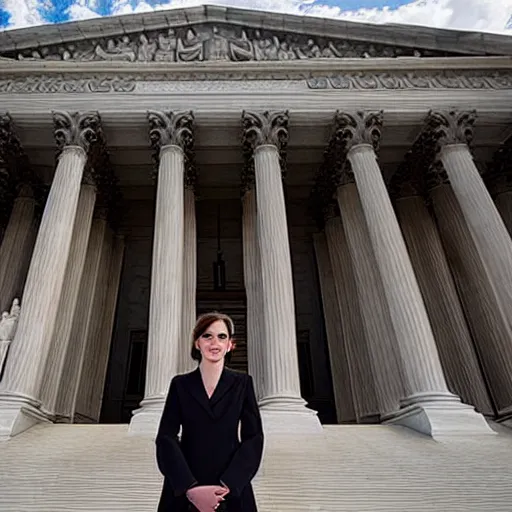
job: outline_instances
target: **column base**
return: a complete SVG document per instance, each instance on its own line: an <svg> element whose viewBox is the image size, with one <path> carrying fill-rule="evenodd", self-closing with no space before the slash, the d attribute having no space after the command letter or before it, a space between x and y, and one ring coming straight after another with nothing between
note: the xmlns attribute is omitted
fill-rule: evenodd
<svg viewBox="0 0 512 512"><path fill-rule="evenodd" d="M409 397L401 402L401 409L382 418L384 424L392 424L405 426L423 434L427 435L438 441L453 437L484 435L496 435L483 416L475 411L474 407L461 403L459 398L449 393L443 394L420 394Z"/></svg>
<svg viewBox="0 0 512 512"><path fill-rule="evenodd" d="M147 436L155 439L156 437L166 398L165 396L145 399L140 403L141 407L133 412L133 415L129 427L129 435Z"/></svg>
<svg viewBox="0 0 512 512"><path fill-rule="evenodd" d="M265 435L284 434L284 435L295 434L319 434L323 433L323 428L317 416L317 412L306 407L306 403L302 398L277 396L273 397L266 397L259 401L260 411Z"/></svg>
<svg viewBox="0 0 512 512"><path fill-rule="evenodd" d="M33 426L41 422L50 423L50 422L41 410L39 402L27 396L10 394L0 394L0 441L9 439L27 430Z"/></svg>

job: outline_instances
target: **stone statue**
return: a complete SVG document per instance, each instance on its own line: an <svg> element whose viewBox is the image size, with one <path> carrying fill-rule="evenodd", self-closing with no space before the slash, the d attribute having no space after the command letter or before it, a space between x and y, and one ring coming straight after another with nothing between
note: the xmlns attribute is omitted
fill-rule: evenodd
<svg viewBox="0 0 512 512"><path fill-rule="evenodd" d="M169 29L167 35L161 33L158 35L157 48L155 55L154 60L158 62L176 62L176 52L178 43L174 29Z"/></svg>
<svg viewBox="0 0 512 512"><path fill-rule="evenodd" d="M141 34L139 38L140 43L138 49L137 60L141 62L147 62L152 61L156 53L157 47L157 42L150 42L145 34Z"/></svg>
<svg viewBox="0 0 512 512"><path fill-rule="evenodd" d="M108 39L105 50L99 43L95 49L96 54L101 60L120 61L126 61L133 62L137 60L137 55L131 46L130 40L129 36L125 36L116 43L113 39Z"/></svg>
<svg viewBox="0 0 512 512"><path fill-rule="evenodd" d="M206 60L226 61L230 61L230 52L228 39L224 35L220 34L218 27L213 27L211 36L206 42Z"/></svg>
<svg viewBox="0 0 512 512"><path fill-rule="evenodd" d="M180 38L178 39L177 52L177 61L189 62L194 61L204 61L204 47L203 42L193 29L188 29L184 40Z"/></svg>
<svg viewBox="0 0 512 512"><path fill-rule="evenodd" d="M253 42L249 39L245 30L243 30L241 38L232 40L229 41L229 46L230 56L231 60L239 62L244 61L249 61L254 60L254 46Z"/></svg>
<svg viewBox="0 0 512 512"><path fill-rule="evenodd" d="M20 313L19 299L15 298L13 302L10 312L6 311L2 313L0 321L0 380L3 373L3 370L7 357L9 346L14 338L16 331Z"/></svg>

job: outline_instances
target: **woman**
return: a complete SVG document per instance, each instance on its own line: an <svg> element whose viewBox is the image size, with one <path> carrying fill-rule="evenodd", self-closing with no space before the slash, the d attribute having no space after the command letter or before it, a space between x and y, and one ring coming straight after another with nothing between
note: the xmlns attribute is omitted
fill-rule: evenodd
<svg viewBox="0 0 512 512"><path fill-rule="evenodd" d="M157 460L158 466L165 479L158 512L210 512L214 510L232 512L257 512L251 481L260 466L263 448L263 433L261 420L251 377L245 374L236 372L225 367L225 357L234 347L233 339L234 329L233 322L228 316L218 313L208 313L199 318L193 331L192 358L199 362L198 368L190 373L176 376L172 379L156 440ZM181 439L177 438L181 426Z"/></svg>

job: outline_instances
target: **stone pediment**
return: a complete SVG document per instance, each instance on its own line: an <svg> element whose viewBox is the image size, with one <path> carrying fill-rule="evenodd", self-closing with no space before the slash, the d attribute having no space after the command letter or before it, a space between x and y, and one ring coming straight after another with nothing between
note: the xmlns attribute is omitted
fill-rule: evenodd
<svg viewBox="0 0 512 512"><path fill-rule="evenodd" d="M84 62L90 61L182 63L208 61L230 61L235 62L357 58L438 57L472 55L512 55L512 38L508 37L401 26L382 26L295 16L289 16L230 8L204 6L202 7L114 17L4 32L0 33L0 59Z"/></svg>

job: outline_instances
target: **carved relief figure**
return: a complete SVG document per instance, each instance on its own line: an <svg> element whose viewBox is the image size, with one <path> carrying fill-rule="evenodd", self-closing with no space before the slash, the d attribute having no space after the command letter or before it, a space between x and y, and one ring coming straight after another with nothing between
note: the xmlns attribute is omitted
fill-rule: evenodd
<svg viewBox="0 0 512 512"><path fill-rule="evenodd" d="M413 48L388 46L361 41L334 39L328 40L300 34L286 34L260 30L247 29L220 23L218 26L201 25L141 33L114 38L71 42L65 45L26 49L18 53L7 53L0 58L16 58L20 60L108 61L145 62L187 62L208 60L237 62L254 60L259 61L273 61L302 59L395 57L400 56L448 56L446 52L419 51Z"/></svg>
<svg viewBox="0 0 512 512"><path fill-rule="evenodd" d="M245 30L243 30L242 35L240 39L236 39L229 41L230 56L232 61L249 61L254 59L254 46L252 41L248 38Z"/></svg>
<svg viewBox="0 0 512 512"><path fill-rule="evenodd" d="M219 33L219 29L217 27L213 27L211 36L206 42L206 60L222 60L226 61L230 60L230 55L229 44L228 39Z"/></svg>
<svg viewBox="0 0 512 512"><path fill-rule="evenodd" d="M186 35L185 40L178 38L177 53L177 60L185 62L197 61L202 61L204 58L204 51L203 42L199 36L191 29L188 29Z"/></svg>
<svg viewBox="0 0 512 512"><path fill-rule="evenodd" d="M157 42L150 42L145 34L141 34L139 38L140 42L137 56L137 60L143 62L147 62L152 61L155 55L157 48Z"/></svg>
<svg viewBox="0 0 512 512"><path fill-rule="evenodd" d="M159 34L157 43L158 47L155 54L154 60L161 62L176 62L176 52L178 43L174 29L169 29L167 36L163 33Z"/></svg>
<svg viewBox="0 0 512 512"><path fill-rule="evenodd" d="M97 56L102 60L121 61L126 61L133 62L137 60L137 56L131 45L129 36L124 36L117 44L113 39L108 39L105 51L100 44L97 45L95 51Z"/></svg>

